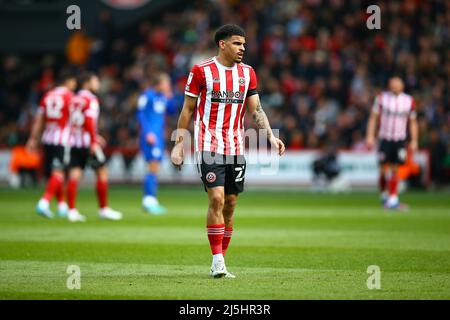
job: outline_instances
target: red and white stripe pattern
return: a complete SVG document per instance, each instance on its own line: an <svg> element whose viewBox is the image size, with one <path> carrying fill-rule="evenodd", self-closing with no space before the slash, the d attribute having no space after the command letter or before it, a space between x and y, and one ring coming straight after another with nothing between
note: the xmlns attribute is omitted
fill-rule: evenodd
<svg viewBox="0 0 450 320"><path fill-rule="evenodd" d="M253 69L249 66L241 63L236 64L232 67L226 67L217 62L216 58L212 58L195 66L190 74L186 87L185 94L194 97L198 97L194 126L195 146L195 151L208 151L228 155L242 155L244 152L244 130L243 121L245 113L246 96L249 89L256 89L256 77ZM255 88L250 88L253 83Z"/></svg>
<svg viewBox="0 0 450 320"><path fill-rule="evenodd" d="M69 143L71 147L82 148L89 148L92 142L91 137L86 127L86 117L93 119L94 123L97 123L99 112L99 105L98 98L94 94L87 90L80 90L77 95L74 96L70 107L70 134Z"/></svg>
<svg viewBox="0 0 450 320"><path fill-rule="evenodd" d="M233 229L232 228L228 229L228 228L224 230L224 237L226 237L231 238L233 233Z"/></svg>
<svg viewBox="0 0 450 320"><path fill-rule="evenodd" d="M40 103L38 111L44 114L45 122L45 128L41 139L43 144L52 145L57 145L66 146L68 143L70 130L69 129L69 106L73 93L68 89L64 87L56 87L45 94Z"/></svg>
<svg viewBox="0 0 450 320"><path fill-rule="evenodd" d="M219 224L217 225L211 225L207 226L207 234L210 235L224 235L225 229L225 228L224 224Z"/></svg>
<svg viewBox="0 0 450 320"><path fill-rule="evenodd" d="M70 132L68 127L61 127L57 124L53 123L48 123L45 127L45 129L42 136L42 143L48 145L56 145L67 146L68 144Z"/></svg>
<svg viewBox="0 0 450 320"><path fill-rule="evenodd" d="M207 225L207 233L208 239L210 243L211 251L213 255L217 254L221 254L223 253L222 244L224 236L225 226L224 224L217 224L213 225Z"/></svg>
<svg viewBox="0 0 450 320"><path fill-rule="evenodd" d="M233 233L233 228L231 227L226 227L224 232L224 236L222 242L222 252L225 257L225 255L227 250Z"/></svg>
<svg viewBox="0 0 450 320"><path fill-rule="evenodd" d="M413 97L404 93L397 95L389 91L385 91L378 95L375 100L373 108L373 111L379 115L379 138L390 141L398 141L405 140L407 136L408 120L416 116L414 109L414 101Z"/></svg>

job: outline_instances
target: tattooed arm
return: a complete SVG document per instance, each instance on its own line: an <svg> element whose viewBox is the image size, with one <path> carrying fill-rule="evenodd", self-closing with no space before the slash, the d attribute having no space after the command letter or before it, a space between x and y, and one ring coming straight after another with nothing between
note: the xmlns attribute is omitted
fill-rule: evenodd
<svg viewBox="0 0 450 320"><path fill-rule="evenodd" d="M261 105L258 93L248 97L247 107L250 114L252 115L253 121L258 129L266 129L268 133L268 138L272 146L278 149L279 155L282 155L285 151L285 147L283 142L279 139L275 137L272 131L270 124L266 115Z"/></svg>

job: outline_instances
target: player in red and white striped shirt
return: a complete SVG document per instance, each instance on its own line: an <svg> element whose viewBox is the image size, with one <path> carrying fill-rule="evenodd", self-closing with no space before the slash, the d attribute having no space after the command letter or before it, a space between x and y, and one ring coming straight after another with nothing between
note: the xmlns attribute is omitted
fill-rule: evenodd
<svg viewBox="0 0 450 320"><path fill-rule="evenodd" d="M69 139L70 149L70 160L68 167L67 199L69 208L68 217L69 221L86 221L85 216L81 215L75 207L78 185L87 164L89 163L94 170L97 178L96 185L96 190L99 208L99 217L103 219L114 220L120 220L123 214L112 209L107 206L108 182L108 173L106 165L106 160L101 147L104 142L103 138L97 135L97 123L100 111L99 101L95 93L100 89L100 80L94 73L86 72L80 76L79 84L81 89L72 99L70 107L70 134Z"/></svg>
<svg viewBox="0 0 450 320"><path fill-rule="evenodd" d="M253 68L241 62L244 54L245 32L237 25L224 25L215 33L215 41L219 49L218 55L194 66L190 74L186 85L184 105L178 121L178 128L187 130L192 117L194 115L195 139L195 149L200 161L200 169L203 183L208 194L209 204L207 219L207 231L213 257L210 275L214 277L235 277L226 271L224 256L231 238L233 228L233 217L238 195L243 189L245 170L244 147L244 132L243 121L246 108L253 117L255 123L258 128L267 130L271 144L282 156L285 148L283 142L273 135L269 122L261 106L257 90L257 79ZM173 164L181 169L183 161L183 133L178 129L176 141L171 156Z"/></svg>
<svg viewBox="0 0 450 320"><path fill-rule="evenodd" d="M49 207L51 199L56 195L58 202L58 214L63 217L67 212L67 205L64 201L63 193L64 173L64 168L68 159L69 117L69 106L73 95L73 91L76 87L76 80L75 76L64 71L60 76L59 85L45 94L41 100L39 107L32 129L30 137L27 143L27 147L31 149L37 148L39 139L42 135L41 141L43 145L45 159L44 163L45 167L45 174L49 178L47 182L45 192L39 201L36 208L37 213L48 218L52 218L53 214Z"/></svg>
<svg viewBox="0 0 450 320"><path fill-rule="evenodd" d="M383 202L386 208L391 209L401 209L406 207L399 202L397 189L398 183L397 168L399 164L404 163L407 155L406 144L408 136L408 127L409 125L410 141L409 146L413 152L418 148L418 128L414 106L414 101L413 97L403 92L404 86L403 81L398 77L392 77L389 81L389 91L382 92L376 98L372 110L367 129L367 144L370 149L375 145L375 135L378 125L379 152L380 172L379 184Z"/></svg>

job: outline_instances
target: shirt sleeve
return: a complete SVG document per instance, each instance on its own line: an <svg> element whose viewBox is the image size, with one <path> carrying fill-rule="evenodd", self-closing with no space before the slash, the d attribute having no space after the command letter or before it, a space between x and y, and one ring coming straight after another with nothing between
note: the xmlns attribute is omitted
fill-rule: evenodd
<svg viewBox="0 0 450 320"><path fill-rule="evenodd" d="M258 94L257 87L257 79L256 74L253 68L250 68L250 79L248 91L247 93L247 97L257 94Z"/></svg>
<svg viewBox="0 0 450 320"><path fill-rule="evenodd" d="M39 114L40 113L45 113L45 109L46 95L44 95L41 99L40 101L36 112Z"/></svg>
<svg viewBox="0 0 450 320"><path fill-rule="evenodd" d="M381 95L377 95L374 100L374 102L372 108L372 112L376 113L374 114L379 114L381 110Z"/></svg>
<svg viewBox="0 0 450 320"><path fill-rule="evenodd" d="M417 114L415 106L415 102L414 98L411 98L411 103L410 116L409 114L410 119L415 119L417 118Z"/></svg>
<svg viewBox="0 0 450 320"><path fill-rule="evenodd" d="M185 94L192 97L198 97L200 94L201 89L203 81L202 77L202 73L200 69L197 65L195 65L189 74L187 82L185 88Z"/></svg>
<svg viewBox="0 0 450 320"><path fill-rule="evenodd" d="M96 123L94 119L90 117L86 117L84 127L85 129L88 133L90 137L92 143L96 141L96 135L97 137L96 131L97 133Z"/></svg>
<svg viewBox="0 0 450 320"><path fill-rule="evenodd" d="M137 111L137 118L141 128L142 134L146 135L151 132L150 128L150 124L145 113L146 113L146 109L149 102L149 100L146 94L142 94L139 98L138 100Z"/></svg>
<svg viewBox="0 0 450 320"><path fill-rule="evenodd" d="M96 99L91 99L89 103L89 105L85 113L86 117L89 117L97 121L100 112L99 107L99 101Z"/></svg>
<svg viewBox="0 0 450 320"><path fill-rule="evenodd" d="M84 112L85 116L85 128L89 134L92 142L96 140L97 132L97 122L99 114L99 103L97 99L91 99L90 98L88 107L86 108Z"/></svg>

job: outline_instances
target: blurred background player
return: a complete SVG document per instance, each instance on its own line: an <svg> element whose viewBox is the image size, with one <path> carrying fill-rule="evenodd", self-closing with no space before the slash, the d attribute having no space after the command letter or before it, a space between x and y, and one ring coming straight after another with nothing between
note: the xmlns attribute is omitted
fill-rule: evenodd
<svg viewBox="0 0 450 320"><path fill-rule="evenodd" d="M108 174L105 155L103 154L102 147L105 143L103 139L97 135L97 123L100 110L98 99L96 95L100 87L100 79L93 73L87 72L82 75L79 81L80 89L77 94L73 97L70 109L70 156L67 189L67 197L69 209L68 214L69 221L85 221L86 217L80 214L75 207L78 185L84 170L88 162L94 170L96 175L96 191L98 202L99 210L98 214L101 219L118 220L122 219L122 213L114 210L108 207Z"/></svg>
<svg viewBox="0 0 450 320"><path fill-rule="evenodd" d="M233 24L228 24L221 27L216 31L214 40L218 48L218 55L195 65L190 73L185 89L185 99L178 123L176 142L171 155L172 164L181 169L184 158L184 138L181 130L187 130L195 110L195 150L200 161L199 167L205 190L208 194L209 205L207 213L207 232L212 254L211 276L215 278L227 277L235 279L235 276L227 271L224 258L233 233L234 213L239 193L244 191L245 168L244 147L245 142L243 121L246 107L257 128L266 130L270 143L282 155L285 149L284 143L274 135L266 115L261 105L257 89L257 79L254 69L250 66L242 63L246 35L242 28Z"/></svg>
<svg viewBox="0 0 450 320"><path fill-rule="evenodd" d="M371 148L375 145L375 136L377 129L379 142L378 153L380 168L379 185L384 206L388 209L407 209L407 207L399 202L398 193L398 166L406 161L408 153L406 143L408 135L408 126L409 124L410 141L409 146L411 153L418 149L418 127L413 97L403 92L404 88L404 83L399 77L395 76L389 79L389 91L385 91L379 94L375 99L371 114L368 122L366 142L368 147Z"/></svg>
<svg viewBox="0 0 450 320"><path fill-rule="evenodd" d="M138 99L137 116L140 128L140 148L143 154L148 167L148 171L144 178L142 206L146 212L157 215L166 213L166 208L159 204L157 197L158 182L157 177L165 148L165 119L166 113L173 114L176 110L169 76L165 73L159 72L152 77L151 84L151 88L146 89Z"/></svg>
<svg viewBox="0 0 450 320"><path fill-rule="evenodd" d="M31 134L27 142L27 147L31 150L36 150L41 134L44 153L44 159L45 173L48 179L44 193L37 205L36 210L39 215L49 218L53 218L53 214L50 208L50 200L56 195L58 202L58 216L65 216L67 213L67 205L64 201L63 191L64 177L64 167L68 160L69 120L69 106L75 89L77 84L75 76L65 71L60 74L59 85L45 94L41 100L31 131Z"/></svg>

